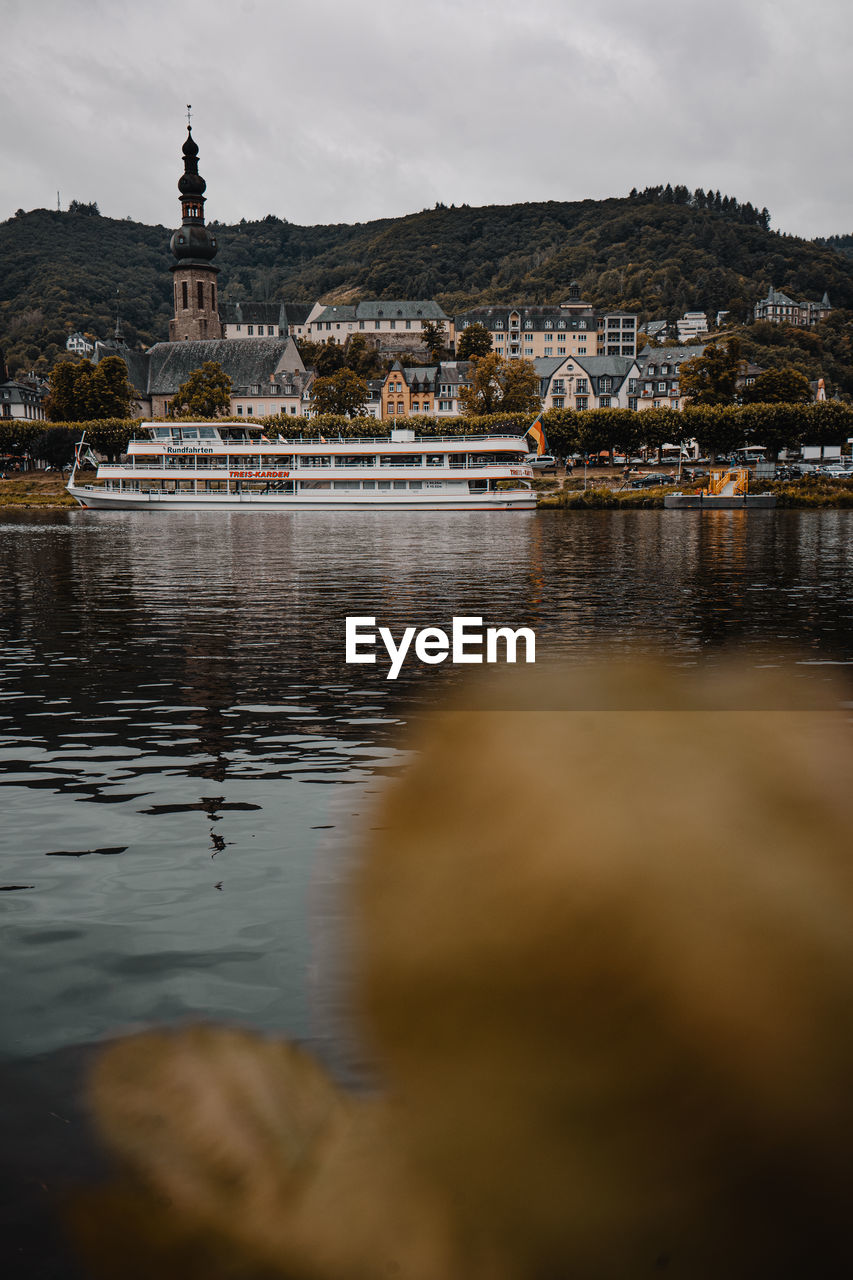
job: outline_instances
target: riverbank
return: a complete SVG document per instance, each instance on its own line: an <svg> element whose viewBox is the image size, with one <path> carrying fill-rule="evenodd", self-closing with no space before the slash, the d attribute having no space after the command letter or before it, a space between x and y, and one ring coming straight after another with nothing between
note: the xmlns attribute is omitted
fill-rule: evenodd
<svg viewBox="0 0 853 1280"><path fill-rule="evenodd" d="M582 479L572 478L566 483L558 478L549 489L542 480L537 483L539 509L567 509L571 510L663 508L665 494L673 491L698 492L698 486L685 483L637 490L619 488L620 477L604 475L588 482L585 490ZM769 492L777 495L777 508L853 508L853 480L807 479L796 481L758 482L753 492ZM16 474L0 482L0 507L74 508L76 504L64 488L65 478L57 473L31 472Z"/></svg>
<svg viewBox="0 0 853 1280"><path fill-rule="evenodd" d="M0 506L15 507L45 507L64 508L73 507L77 505L65 489L65 477L57 472L30 471L32 472L13 473L6 479L0 481Z"/></svg>
<svg viewBox="0 0 853 1280"><path fill-rule="evenodd" d="M663 508L665 494L676 492L699 492L700 486L687 483L664 485L643 489L619 489L617 480L602 479L584 489L581 482L569 480L568 486L556 481L557 487L539 492L538 509L565 509L569 510ZM853 508L853 480L812 479L808 478L797 481L763 481L755 483L752 492L773 493L777 499L777 508L801 509L814 508Z"/></svg>

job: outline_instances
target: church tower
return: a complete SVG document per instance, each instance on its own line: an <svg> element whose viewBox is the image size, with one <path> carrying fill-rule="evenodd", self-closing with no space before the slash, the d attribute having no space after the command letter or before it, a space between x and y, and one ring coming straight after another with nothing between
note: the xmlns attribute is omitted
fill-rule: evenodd
<svg viewBox="0 0 853 1280"><path fill-rule="evenodd" d="M222 339L222 326L219 317L216 278L220 269L212 263L218 248L216 238L204 224L204 210L206 182L198 173L198 149L188 124L187 137L183 145L184 171L178 183L182 214L182 225L171 237L171 250L176 260L171 267L174 284L174 316L169 325L169 341Z"/></svg>

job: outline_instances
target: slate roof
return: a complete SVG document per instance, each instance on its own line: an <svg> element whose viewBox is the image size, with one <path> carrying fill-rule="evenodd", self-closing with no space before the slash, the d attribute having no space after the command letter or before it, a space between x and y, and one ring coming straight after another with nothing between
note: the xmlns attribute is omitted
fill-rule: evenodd
<svg viewBox="0 0 853 1280"><path fill-rule="evenodd" d="M41 384L34 385L30 382L23 382L13 379L0 383L0 398L7 403L29 404L42 402L48 394L48 388Z"/></svg>
<svg viewBox="0 0 853 1280"><path fill-rule="evenodd" d="M573 361L585 370L590 378L597 378L605 376L622 381L637 362L635 358L630 356L575 356Z"/></svg>
<svg viewBox="0 0 853 1280"><path fill-rule="evenodd" d="M425 366L401 368L398 361L392 368L391 373L401 372L410 389L416 386L433 390L443 385L455 386L466 381L471 365L471 361L447 361L434 366Z"/></svg>
<svg viewBox="0 0 853 1280"><path fill-rule="evenodd" d="M290 373L282 371L272 383L268 380L255 383L251 383L244 386L232 385L232 396L255 397L290 395L300 398L314 380L315 375L313 369L301 372Z"/></svg>
<svg viewBox="0 0 853 1280"><path fill-rule="evenodd" d="M762 300L771 305L796 306L797 304L788 296L781 291L777 290L771 285L768 292L767 298Z"/></svg>
<svg viewBox="0 0 853 1280"><path fill-rule="evenodd" d="M641 377L647 376L646 371L649 366L653 366L656 370L665 363L671 371L675 364L680 364L687 360L702 355L707 344L699 343L685 346L680 346L653 348L647 347L638 355L638 361Z"/></svg>
<svg viewBox="0 0 853 1280"><path fill-rule="evenodd" d="M224 324L262 324L286 328L287 320L284 302L248 302L226 303L220 301L219 306L220 321Z"/></svg>
<svg viewBox="0 0 853 1280"><path fill-rule="evenodd" d="M96 341L92 359L93 363L97 364L101 360L111 356L118 356L124 360L128 370L128 379L131 385L140 396L148 396L148 352L133 351L124 344L110 341Z"/></svg>
<svg viewBox="0 0 853 1280"><path fill-rule="evenodd" d="M448 322L449 318L436 302L429 300L372 300L360 302L355 305L331 305L324 308L315 319L317 323L366 320L389 319L416 319Z"/></svg>
<svg viewBox="0 0 853 1280"><path fill-rule="evenodd" d="M216 361L231 379L233 387L245 387L269 382L280 370L304 373L304 366L292 337L271 338L249 338L239 341L224 339L159 343L144 352L132 352L126 347L103 343L96 344L95 362L110 355L119 355L127 363L129 380L141 396L173 395L192 373L208 361Z"/></svg>
<svg viewBox="0 0 853 1280"><path fill-rule="evenodd" d="M591 329L590 321L596 319L597 313L585 303L586 311L569 311L553 305L549 306L534 305L511 306L505 305L473 308L456 315L457 332L463 323L483 323L488 329L494 329L494 322L500 319L503 323L503 331L509 331L509 316L514 313L519 315L521 321L520 332L524 333L524 320L533 321L533 328L525 332L540 332L545 330L545 320L551 320L555 332L561 332L557 327L558 321L565 321L564 330L575 330L582 327L588 331L594 331L594 325ZM605 314L612 315L630 315L634 313L612 311ZM581 304L575 303L575 307Z"/></svg>
<svg viewBox="0 0 853 1280"><path fill-rule="evenodd" d="M312 303L294 303L288 302L284 304L287 318L288 324L299 325L304 325L313 307Z"/></svg>

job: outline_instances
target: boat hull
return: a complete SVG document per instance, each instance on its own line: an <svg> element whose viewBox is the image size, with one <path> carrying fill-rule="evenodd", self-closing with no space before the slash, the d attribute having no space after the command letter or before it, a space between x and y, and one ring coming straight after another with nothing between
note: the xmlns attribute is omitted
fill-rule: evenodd
<svg viewBox="0 0 853 1280"><path fill-rule="evenodd" d="M413 497L408 494L347 494L312 497L304 494L255 494L129 493L69 484L66 489L80 506L87 509L153 511L243 511L354 510L435 511L439 510L480 511L535 510L536 495L526 490L512 490L479 494Z"/></svg>

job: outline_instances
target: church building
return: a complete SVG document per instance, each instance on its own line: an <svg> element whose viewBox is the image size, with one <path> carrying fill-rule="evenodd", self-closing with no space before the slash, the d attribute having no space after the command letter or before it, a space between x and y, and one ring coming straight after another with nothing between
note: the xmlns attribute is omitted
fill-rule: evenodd
<svg viewBox="0 0 853 1280"><path fill-rule="evenodd" d="M232 381L231 412L236 416L284 413L301 416L308 406L307 389L313 375L307 373L293 338L286 334L272 338L248 337L238 342L225 338L219 310L217 280L219 268L213 261L219 249L216 237L206 225L204 213L206 184L198 169L199 149L189 125L182 149L184 171L178 182L181 210L181 225L171 237L170 246L175 260L170 269L173 279L173 316L169 324L169 341L156 344L144 352L132 351L119 340L96 343L93 361L119 355L127 365L129 381L135 390L135 413L143 418L164 418L178 389L195 369L210 361L217 362Z"/></svg>

